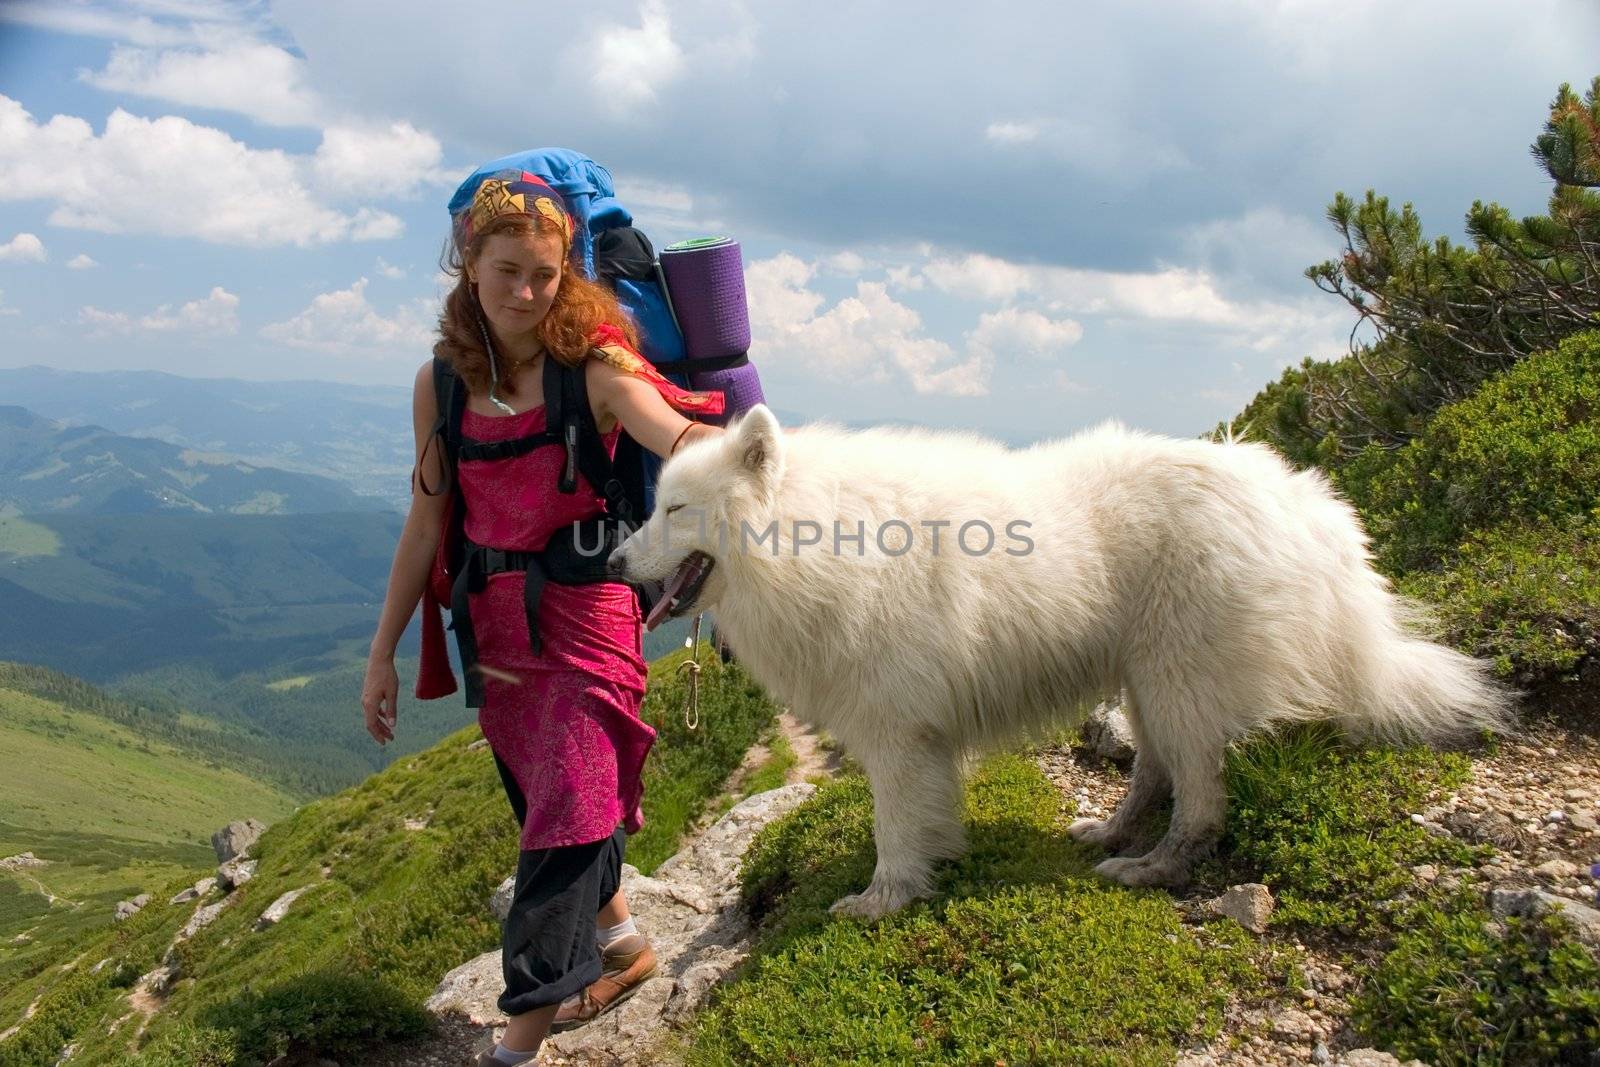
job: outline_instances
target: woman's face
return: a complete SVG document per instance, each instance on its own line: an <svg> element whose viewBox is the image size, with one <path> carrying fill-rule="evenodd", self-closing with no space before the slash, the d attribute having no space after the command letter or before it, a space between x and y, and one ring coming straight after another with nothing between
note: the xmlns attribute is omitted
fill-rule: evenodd
<svg viewBox="0 0 1600 1067"><path fill-rule="evenodd" d="M466 265L469 280L477 284L480 303L485 315L502 342L511 343L532 333L552 306L563 272L562 245L558 237L543 234L523 235L501 233L488 237L476 259Z"/></svg>

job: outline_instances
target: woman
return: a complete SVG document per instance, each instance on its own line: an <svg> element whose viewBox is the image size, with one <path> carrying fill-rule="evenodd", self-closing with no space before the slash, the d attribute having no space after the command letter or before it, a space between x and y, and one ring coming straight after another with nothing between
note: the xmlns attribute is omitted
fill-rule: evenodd
<svg viewBox="0 0 1600 1067"><path fill-rule="evenodd" d="M479 721L522 829L514 895L502 942L506 990L498 1004L511 1020L499 1046L479 1056L479 1065L530 1063L552 1024L577 1025L620 1001L655 971L654 952L632 923L619 882L625 836L642 825L640 772L655 732L638 717L646 681L638 597L624 583L546 584L536 606L541 649L534 653L523 603L524 573L510 570L491 575L469 602L483 690ZM447 360L469 392L461 434L477 441L507 441L544 430L543 373L546 359L583 367L592 413L609 453L622 429L663 459L691 440L722 431L684 418L675 408L713 414L721 411L721 394L688 392L675 387L635 354L637 336L612 295L574 267L573 222L558 193L532 174L509 172L486 177L455 222L447 264L458 280L442 311L435 356ZM416 373L413 408L417 455L411 506L399 541L361 697L369 732L381 745L394 737L398 683L393 652L421 597L441 536L447 497L427 492L445 481L439 448L429 448L437 410L431 361ZM581 476L576 495L555 489L565 452L557 444L493 462L459 463L455 483L465 505L464 534L471 543L509 551L538 551L557 530L604 511L604 501Z"/></svg>

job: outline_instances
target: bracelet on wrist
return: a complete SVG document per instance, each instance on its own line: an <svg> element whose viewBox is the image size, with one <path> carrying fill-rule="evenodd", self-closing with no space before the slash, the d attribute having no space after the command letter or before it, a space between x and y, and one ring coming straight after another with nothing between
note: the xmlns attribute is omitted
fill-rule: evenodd
<svg viewBox="0 0 1600 1067"><path fill-rule="evenodd" d="M699 423L689 422L680 433L669 451L669 456L674 454L687 433L698 425Z"/></svg>

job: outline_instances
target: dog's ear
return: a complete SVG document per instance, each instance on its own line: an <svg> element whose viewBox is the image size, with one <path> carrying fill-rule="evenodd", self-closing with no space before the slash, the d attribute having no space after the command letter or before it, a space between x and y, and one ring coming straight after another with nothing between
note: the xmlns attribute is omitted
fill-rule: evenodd
<svg viewBox="0 0 1600 1067"><path fill-rule="evenodd" d="M742 416L733 430L732 446L742 468L748 472L763 486L771 486L777 482L783 467L783 450L782 431L774 415L764 404L757 404Z"/></svg>

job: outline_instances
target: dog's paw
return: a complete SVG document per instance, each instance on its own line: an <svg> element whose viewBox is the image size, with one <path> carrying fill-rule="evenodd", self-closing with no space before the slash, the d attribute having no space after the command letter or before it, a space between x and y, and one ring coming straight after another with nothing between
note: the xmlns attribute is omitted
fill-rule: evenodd
<svg viewBox="0 0 1600 1067"><path fill-rule="evenodd" d="M828 908L831 914L874 920L899 909L918 896L909 889L899 889L892 887L884 887L874 883L861 893L842 897Z"/></svg>
<svg viewBox="0 0 1600 1067"><path fill-rule="evenodd" d="M1111 823L1107 820L1084 818L1075 821L1068 827L1067 834L1074 840L1084 844L1100 847L1108 851L1115 852L1121 849L1127 842L1125 838L1111 829Z"/></svg>
<svg viewBox="0 0 1600 1067"><path fill-rule="evenodd" d="M1179 887L1185 883L1188 872L1175 863L1140 857L1117 857L1103 861L1095 867L1095 871L1103 877L1131 887Z"/></svg>

